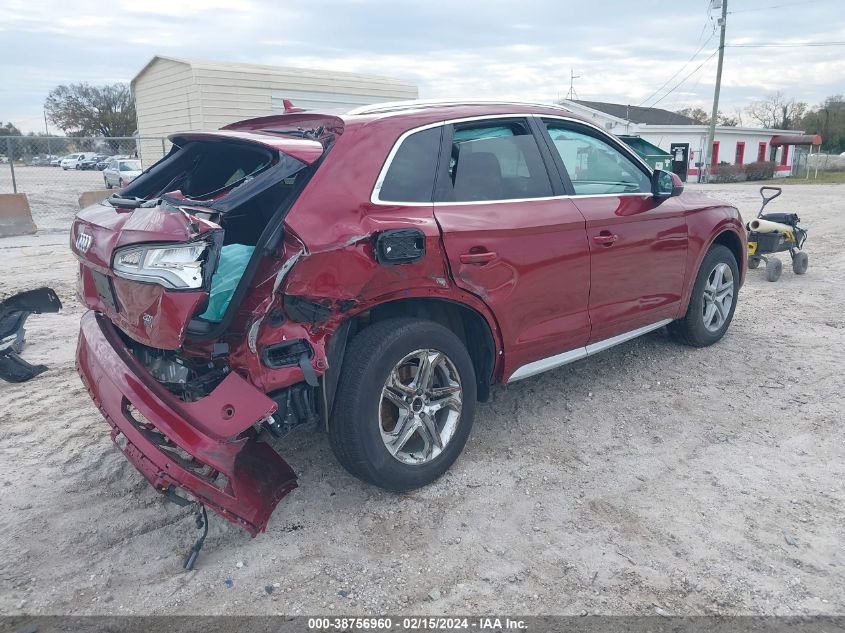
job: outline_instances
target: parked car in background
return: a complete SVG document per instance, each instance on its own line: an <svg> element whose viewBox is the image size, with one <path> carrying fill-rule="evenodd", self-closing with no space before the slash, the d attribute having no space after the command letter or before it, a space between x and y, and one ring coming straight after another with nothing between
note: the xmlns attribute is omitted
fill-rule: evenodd
<svg viewBox="0 0 845 633"><path fill-rule="evenodd" d="M96 169L96 166L99 162L109 158L109 156L105 154L94 154L93 156L87 157L79 163L79 169L84 170L91 170Z"/></svg>
<svg viewBox="0 0 845 633"><path fill-rule="evenodd" d="M230 124L220 133L190 132L172 137L175 149L120 193L77 213L69 243L80 264L79 294L89 311L81 320L76 366L91 396L110 426L113 440L156 489L173 498L187 494L254 534L264 530L276 503L296 485L296 476L277 451L280 439L299 424L324 428L337 459L352 475L389 490L406 491L428 484L444 473L461 453L472 427L476 401L490 398L491 385L512 383L586 357L665 326L678 341L698 348L719 342L729 328L746 270L746 232L735 206L685 189L676 174L650 168L632 149L600 127L557 106L507 103L432 103L410 102L363 107L340 117L312 112L270 116ZM675 366L649 368L672 377ZM541 401L531 414L543 415Z"/></svg>
<svg viewBox="0 0 845 633"><path fill-rule="evenodd" d="M47 155L40 155L32 158L28 165L32 166L49 166L56 157Z"/></svg>
<svg viewBox="0 0 845 633"><path fill-rule="evenodd" d="M61 160L61 166L63 170L73 169L77 170L81 169L81 162L95 155L93 152L85 152L83 153L77 153L71 154Z"/></svg>
<svg viewBox="0 0 845 633"><path fill-rule="evenodd" d="M61 165L61 161L70 156L65 155L67 156L56 157L50 160L50 166L52 166L57 167Z"/></svg>
<svg viewBox="0 0 845 633"><path fill-rule="evenodd" d="M142 171L141 163L139 159L124 158L118 159L112 158L103 171L104 184L109 190L113 187L123 188L135 179Z"/></svg>
<svg viewBox="0 0 845 633"><path fill-rule="evenodd" d="M102 171L106 168L111 160L114 159L128 158L128 156L122 155L112 155L110 156L106 156L102 158L97 162L95 166L97 170Z"/></svg>

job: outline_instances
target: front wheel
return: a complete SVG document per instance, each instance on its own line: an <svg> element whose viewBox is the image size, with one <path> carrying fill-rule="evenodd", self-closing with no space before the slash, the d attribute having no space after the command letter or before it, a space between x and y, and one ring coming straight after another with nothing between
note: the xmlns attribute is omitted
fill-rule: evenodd
<svg viewBox="0 0 845 633"><path fill-rule="evenodd" d="M397 318L378 322L364 330L352 340L346 352L329 432L332 447L341 464L353 475L388 490L405 491L424 486L441 476L459 456L471 430L476 402L476 383L472 361L462 341L450 330L435 322L413 318Z"/></svg>
<svg viewBox="0 0 845 633"><path fill-rule="evenodd" d="M808 256L804 251L799 251L795 253L792 259L792 264L793 272L797 275L802 275L806 273L808 266Z"/></svg>
<svg viewBox="0 0 845 633"><path fill-rule="evenodd" d="M699 347L711 345L722 338L730 325L735 311L738 292L739 272L736 261L732 253L726 246L714 245L706 255L698 271L686 315L681 319L670 324L669 329L673 336L684 344Z"/></svg>

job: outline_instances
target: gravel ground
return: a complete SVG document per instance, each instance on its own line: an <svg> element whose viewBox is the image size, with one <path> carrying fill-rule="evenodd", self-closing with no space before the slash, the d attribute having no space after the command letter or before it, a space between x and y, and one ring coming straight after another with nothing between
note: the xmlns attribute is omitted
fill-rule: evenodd
<svg viewBox="0 0 845 633"><path fill-rule="evenodd" d="M465 453L442 480L412 494L392 495L353 479L336 463L324 435L303 432L287 438L281 452L300 475L300 486L277 508L266 533L254 539L216 516L195 572L184 573L180 563L197 534L186 511L164 501L117 451L72 367L80 308L74 296L75 269L66 240L76 194L53 188L32 196L38 236L0 239L0 295L45 284L55 287L66 306L61 314L31 318L27 360L49 364L51 370L25 385L0 385L0 614L445 613L595 614L845 614L845 454L842 377L845 360L845 255L842 251L844 185L788 187L772 209L799 211L810 230L808 275L797 278L787 266L779 283L766 283L762 270L750 271L731 330L719 345L697 351L672 344L663 329L573 365L493 391L491 402L481 405ZM710 188L751 217L758 208L757 186L735 185Z"/></svg>

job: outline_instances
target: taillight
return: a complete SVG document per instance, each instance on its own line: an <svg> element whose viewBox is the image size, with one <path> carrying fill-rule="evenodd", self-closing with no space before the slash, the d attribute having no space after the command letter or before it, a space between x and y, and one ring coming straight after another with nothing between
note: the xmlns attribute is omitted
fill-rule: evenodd
<svg viewBox="0 0 845 633"><path fill-rule="evenodd" d="M115 253L113 269L117 276L134 280L156 283L167 288L178 289L197 289L203 286L203 271L204 255L210 244L204 241L176 244L164 246L134 246L118 249Z"/></svg>

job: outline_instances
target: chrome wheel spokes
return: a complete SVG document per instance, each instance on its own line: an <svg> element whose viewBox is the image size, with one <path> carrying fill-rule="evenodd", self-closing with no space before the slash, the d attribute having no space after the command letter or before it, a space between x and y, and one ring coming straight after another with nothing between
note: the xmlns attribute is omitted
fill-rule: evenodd
<svg viewBox="0 0 845 633"><path fill-rule="evenodd" d="M452 361L442 352L432 349L422 349L415 351L401 359L390 372L383 388L379 410L380 433L387 449L398 461L410 464L423 464L435 459L444 449L454 435L461 415L463 391L460 376Z"/></svg>
<svg viewBox="0 0 845 633"><path fill-rule="evenodd" d="M734 281L731 269L726 263L718 263L708 276L703 293L703 322L706 329L711 332L716 332L724 325L727 320L734 302Z"/></svg>

